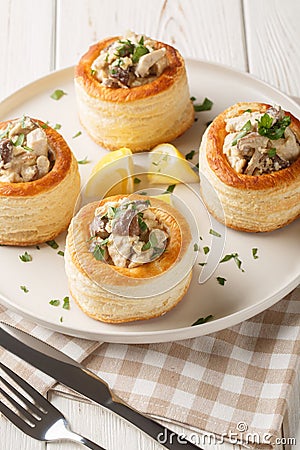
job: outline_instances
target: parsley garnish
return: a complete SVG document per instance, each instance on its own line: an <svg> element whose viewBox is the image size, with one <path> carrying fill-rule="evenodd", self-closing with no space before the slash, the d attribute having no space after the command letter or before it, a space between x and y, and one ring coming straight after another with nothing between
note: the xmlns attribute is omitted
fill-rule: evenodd
<svg viewBox="0 0 300 450"><path fill-rule="evenodd" d="M228 281L224 278L222 277L218 277L216 278L219 284L223 286L224 286L226 281Z"/></svg>
<svg viewBox="0 0 300 450"><path fill-rule="evenodd" d="M210 234L217 237L221 237L221 234L220 234L214 230L212 229L210 229L209 231L209 235Z"/></svg>
<svg viewBox="0 0 300 450"><path fill-rule="evenodd" d="M276 156L276 148L272 148L268 150L268 156L272 158L272 157Z"/></svg>
<svg viewBox="0 0 300 450"><path fill-rule="evenodd" d="M54 129L57 130L61 129L61 124L57 123L54 125Z"/></svg>
<svg viewBox="0 0 300 450"><path fill-rule="evenodd" d="M94 258L99 261L103 261L104 259L105 250L104 249L101 245L97 244L94 249L93 254Z"/></svg>
<svg viewBox="0 0 300 450"><path fill-rule="evenodd" d="M207 111L212 109L213 103L212 101L207 98L205 98L202 104L194 104L194 109L196 112Z"/></svg>
<svg viewBox="0 0 300 450"><path fill-rule="evenodd" d="M74 135L72 137L73 139L81 135L82 133L83 132L79 131Z"/></svg>
<svg viewBox="0 0 300 450"><path fill-rule="evenodd" d="M233 254L228 254L224 256L220 263L226 262L232 259L233 259L238 268L244 272L244 269L241 268L242 262L239 258L239 257L238 253L231 253Z"/></svg>
<svg viewBox="0 0 300 450"><path fill-rule="evenodd" d="M169 185L167 189L166 188L166 192L172 193L174 191L176 184L172 184L174 185Z"/></svg>
<svg viewBox="0 0 300 450"><path fill-rule="evenodd" d="M90 73L92 74L90 75L95 75L96 74L96 70L92 69L91 69Z"/></svg>
<svg viewBox="0 0 300 450"><path fill-rule="evenodd" d="M132 61L133 63L137 63L141 57L149 52L148 48L143 45L138 45L135 49L132 56Z"/></svg>
<svg viewBox="0 0 300 450"><path fill-rule="evenodd" d="M197 243L195 243L193 249L194 247L194 251L197 252L199 251L199 247Z"/></svg>
<svg viewBox="0 0 300 450"><path fill-rule="evenodd" d="M57 307L60 305L60 300L56 299L52 299L54 300L50 300L49 303L51 305Z"/></svg>
<svg viewBox="0 0 300 450"><path fill-rule="evenodd" d="M55 240L50 240L46 242L47 245L54 249L57 249L59 246Z"/></svg>
<svg viewBox="0 0 300 450"><path fill-rule="evenodd" d="M61 316L59 320L60 320L61 324L63 321L63 317Z"/></svg>
<svg viewBox="0 0 300 450"><path fill-rule="evenodd" d="M274 118L266 113L258 121L258 132L261 136L265 136L272 140L277 140L283 137L286 129L290 124L291 120L290 116L286 115L280 120L278 120L273 124Z"/></svg>
<svg viewBox="0 0 300 450"><path fill-rule="evenodd" d="M87 157L87 155L84 159L80 160L77 161L78 164L83 164L81 165L88 164L90 162Z"/></svg>
<svg viewBox="0 0 300 450"><path fill-rule="evenodd" d="M247 113L245 112L251 113L253 111L250 109L245 110L243 113Z"/></svg>
<svg viewBox="0 0 300 450"><path fill-rule="evenodd" d="M52 99L57 100L58 100L65 95L67 95L67 93L60 89L58 89L54 91L50 96Z"/></svg>
<svg viewBox="0 0 300 450"><path fill-rule="evenodd" d="M32 261L32 257L26 250L25 253L21 255L19 255L20 260L23 262L28 262Z"/></svg>
<svg viewBox="0 0 300 450"><path fill-rule="evenodd" d="M252 255L254 259L258 259L260 257L256 254L258 253L258 248L252 248Z"/></svg>
<svg viewBox="0 0 300 450"><path fill-rule="evenodd" d="M213 315L209 315L205 317L201 317L194 322L191 326L200 325L198 324L203 324L213 319Z"/></svg>
<svg viewBox="0 0 300 450"><path fill-rule="evenodd" d="M209 253L210 249L208 246L205 246L204 248L203 246L203 250L204 254L205 254Z"/></svg>
<svg viewBox="0 0 300 450"><path fill-rule="evenodd" d="M194 151L196 150L192 150L192 151L185 155L185 159L188 160L192 160L196 152Z"/></svg>
<svg viewBox="0 0 300 450"><path fill-rule="evenodd" d="M192 96L191 98L190 96L190 99L192 102L196 101L196 97Z"/></svg>
<svg viewBox="0 0 300 450"><path fill-rule="evenodd" d="M138 223L141 231L143 232L147 230L147 226L145 222L144 222L140 216L138 216Z"/></svg>
<svg viewBox="0 0 300 450"><path fill-rule="evenodd" d="M12 141L13 145L17 147L18 146L22 146L24 142L25 136L22 132L20 135L18 135L17 139L14 141Z"/></svg>
<svg viewBox="0 0 300 450"><path fill-rule="evenodd" d="M148 242L143 245L141 250L144 251L148 250L149 248L150 250L151 244L149 240Z"/></svg>
<svg viewBox="0 0 300 450"><path fill-rule="evenodd" d="M22 146L22 147L24 150L32 152L33 150L33 149L25 145Z"/></svg>
<svg viewBox="0 0 300 450"><path fill-rule="evenodd" d="M70 306L69 297L67 296L65 297L64 297L63 301L63 305L62 307L67 310L71 309L70 308Z"/></svg>
<svg viewBox="0 0 300 450"><path fill-rule="evenodd" d="M29 291L27 287L23 285L21 285L20 288L24 293L28 293Z"/></svg>
<svg viewBox="0 0 300 450"><path fill-rule="evenodd" d="M243 137L250 131L251 131L251 122L252 121L248 120L241 129L241 133L240 131L234 140L233 140L231 145L233 146L237 144L237 141Z"/></svg>
<svg viewBox="0 0 300 450"><path fill-rule="evenodd" d="M41 128L46 129L49 127L49 121L48 121L45 123L41 124Z"/></svg>
<svg viewBox="0 0 300 450"><path fill-rule="evenodd" d="M201 262L197 264L202 267L208 264L205 262Z"/></svg>
<svg viewBox="0 0 300 450"><path fill-rule="evenodd" d="M135 184L139 184L141 181L139 178L135 177L133 181L134 183Z"/></svg>
<svg viewBox="0 0 300 450"><path fill-rule="evenodd" d="M59 255L63 257L64 257L64 252L60 250L56 253Z"/></svg>

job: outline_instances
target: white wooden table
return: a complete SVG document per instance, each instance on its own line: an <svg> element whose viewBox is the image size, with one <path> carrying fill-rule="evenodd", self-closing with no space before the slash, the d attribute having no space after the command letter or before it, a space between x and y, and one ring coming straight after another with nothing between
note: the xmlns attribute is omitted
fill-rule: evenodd
<svg viewBox="0 0 300 450"><path fill-rule="evenodd" d="M300 97L300 2L296 0L191 0L29 0L1 0L0 19L0 51L1 59L0 82L0 100L22 86L51 71L75 64L91 43L107 36L117 35L129 29L143 33L171 44L178 48L185 57L191 57L224 64L252 74L291 95ZM49 397L67 415L74 430L80 431L108 449L152 450L161 448L132 427L97 406L67 398L56 392L51 392ZM76 443L44 444L26 437L1 416L0 450L39 450L44 449L63 450L79 448ZM202 446L211 449L228 450L239 447L226 444ZM300 434L296 448L300 449Z"/></svg>

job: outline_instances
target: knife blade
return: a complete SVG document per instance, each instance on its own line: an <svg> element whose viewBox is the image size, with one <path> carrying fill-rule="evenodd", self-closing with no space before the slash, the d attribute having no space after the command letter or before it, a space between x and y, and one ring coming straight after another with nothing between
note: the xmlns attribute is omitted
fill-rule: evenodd
<svg viewBox="0 0 300 450"><path fill-rule="evenodd" d="M42 371L61 383L97 403L117 414L147 434L156 441L168 449L173 450L201 450L199 447L185 439L183 435L179 435L132 408L115 395L110 389L107 383L95 374L62 352L35 337L4 322L0 322L0 345L10 352Z"/></svg>

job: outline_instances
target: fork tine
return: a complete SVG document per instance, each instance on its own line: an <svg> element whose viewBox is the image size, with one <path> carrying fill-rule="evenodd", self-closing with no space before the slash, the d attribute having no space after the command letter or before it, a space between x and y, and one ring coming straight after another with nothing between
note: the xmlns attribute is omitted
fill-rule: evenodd
<svg viewBox="0 0 300 450"><path fill-rule="evenodd" d="M42 412L38 407L24 396L23 396L21 392L17 391L9 382L0 376L0 379L5 386L20 399L23 403L27 405L28 408L30 408L31 412L39 416L40 416Z"/></svg>
<svg viewBox="0 0 300 450"><path fill-rule="evenodd" d="M49 402L37 391L33 388L24 380L11 370L2 363L0 361L0 368L2 368L4 372L5 372L19 385L31 396L33 400L37 401L41 407L45 409L47 411L49 408Z"/></svg>
<svg viewBox="0 0 300 450"><path fill-rule="evenodd" d="M0 387L0 392L24 417L32 423L34 424L36 422L36 418L30 414L30 412L24 408L15 400L4 390Z"/></svg>
<svg viewBox="0 0 300 450"><path fill-rule="evenodd" d="M0 412L5 416L21 430L24 432L29 434L32 427L29 425L16 414L4 404L0 400Z"/></svg>

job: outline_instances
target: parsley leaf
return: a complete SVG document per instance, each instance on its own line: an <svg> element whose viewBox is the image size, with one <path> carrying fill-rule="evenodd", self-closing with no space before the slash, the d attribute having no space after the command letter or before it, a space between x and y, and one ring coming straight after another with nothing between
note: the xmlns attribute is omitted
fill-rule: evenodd
<svg viewBox="0 0 300 450"><path fill-rule="evenodd" d="M258 253L258 248L252 248L252 255L254 259L258 259L260 257L256 254Z"/></svg>
<svg viewBox="0 0 300 450"><path fill-rule="evenodd" d="M225 278L221 277L217 277L217 280L220 285L224 286L226 281L227 281Z"/></svg>
<svg viewBox="0 0 300 450"><path fill-rule="evenodd" d="M85 165L83 164L88 164L90 162L87 157L87 155L85 158L81 160L77 160L77 163L80 164Z"/></svg>
<svg viewBox="0 0 300 450"><path fill-rule="evenodd" d="M79 131L74 135L72 137L73 139L81 135L82 133L83 132Z"/></svg>
<svg viewBox="0 0 300 450"><path fill-rule="evenodd" d="M207 111L212 109L213 103L210 99L206 98L205 98L202 104L194 104L194 108L195 112Z"/></svg>
<svg viewBox="0 0 300 450"><path fill-rule="evenodd" d="M276 148L272 148L268 150L268 156L272 158L272 157L276 156Z"/></svg>
<svg viewBox="0 0 300 450"><path fill-rule="evenodd" d="M237 141L243 137L250 131L251 131L251 122L252 121L248 120L241 129L241 131L232 142L231 144L232 146L237 145Z"/></svg>
<svg viewBox="0 0 300 450"><path fill-rule="evenodd" d="M212 229L210 229L209 231L209 235L210 234L217 237L221 237L221 234L220 234L214 230Z"/></svg>
<svg viewBox="0 0 300 450"><path fill-rule="evenodd" d="M59 255L63 257L64 257L64 252L60 250L56 253Z"/></svg>
<svg viewBox="0 0 300 450"><path fill-rule="evenodd" d="M149 240L148 242L143 245L141 250L144 251L148 250L149 248L150 250L151 244Z"/></svg>
<svg viewBox="0 0 300 450"><path fill-rule="evenodd" d="M192 150L192 151L185 155L185 159L188 160L192 160L196 152L194 151L196 150Z"/></svg>
<svg viewBox="0 0 300 450"><path fill-rule="evenodd" d="M199 251L199 247L197 243L195 243L193 249L194 247L194 251L197 252Z"/></svg>
<svg viewBox="0 0 300 450"><path fill-rule="evenodd" d="M138 62L141 57L149 52L148 48L143 45L137 45L135 49L132 56L132 61L134 64Z"/></svg>
<svg viewBox="0 0 300 450"><path fill-rule="evenodd" d="M198 324L203 324L213 319L213 315L209 315L205 317L201 317L194 322L191 326L200 325Z"/></svg>
<svg viewBox="0 0 300 450"><path fill-rule="evenodd" d="M166 192L172 193L174 191L176 184L172 184L174 185L169 185L167 189L166 188Z"/></svg>
<svg viewBox="0 0 300 450"><path fill-rule="evenodd" d="M54 249L57 249L59 246L55 240L50 240L46 242L47 245Z"/></svg>
<svg viewBox="0 0 300 450"><path fill-rule="evenodd" d="M242 269L242 262L239 258L239 257L238 253L231 253L233 254L228 254L224 256L220 262L221 263L226 262L232 259L233 259L238 268L243 272L244 272L244 269Z"/></svg>
<svg viewBox="0 0 300 450"><path fill-rule="evenodd" d="M210 249L208 246L204 246L206 247L203 247L204 254L205 254L209 253Z"/></svg>
<svg viewBox="0 0 300 450"><path fill-rule="evenodd" d="M135 184L139 184L141 181L139 178L135 177L133 181L134 183Z"/></svg>
<svg viewBox="0 0 300 450"><path fill-rule="evenodd" d="M26 250L25 253L21 255L19 255L20 260L23 262L30 262L32 261L32 257Z"/></svg>
<svg viewBox="0 0 300 450"><path fill-rule="evenodd" d="M64 297L63 301L63 305L62 307L67 310L71 309L70 308L70 306L69 297L67 296L65 297Z"/></svg>
<svg viewBox="0 0 300 450"><path fill-rule="evenodd" d="M291 121L290 116L286 115L280 120L278 120L272 125L273 121L273 117L266 113L258 121L258 132L261 136L265 136L272 140L277 140L283 137L286 129L290 125Z"/></svg>
<svg viewBox="0 0 300 450"><path fill-rule="evenodd" d="M94 249L93 254L94 258L99 261L103 261L104 259L105 250L101 246L97 244Z"/></svg>
<svg viewBox="0 0 300 450"><path fill-rule="evenodd" d="M26 286L22 285L21 284L20 288L24 293L28 293L29 291L29 290Z"/></svg>
<svg viewBox="0 0 300 450"><path fill-rule="evenodd" d="M56 299L52 299L54 300L50 300L49 303L51 305L57 307L60 305L60 300Z"/></svg>
<svg viewBox="0 0 300 450"><path fill-rule="evenodd" d="M58 89L54 91L50 96L51 98L55 100L59 100L61 98L65 95L67 95L67 93L60 89Z"/></svg>

